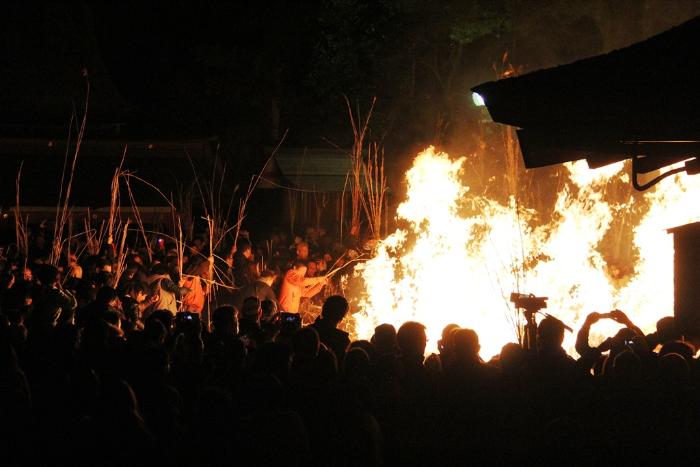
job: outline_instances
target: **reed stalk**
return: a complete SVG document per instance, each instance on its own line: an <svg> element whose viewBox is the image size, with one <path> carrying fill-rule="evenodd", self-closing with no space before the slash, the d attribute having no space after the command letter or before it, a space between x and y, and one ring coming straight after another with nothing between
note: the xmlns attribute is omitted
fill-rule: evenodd
<svg viewBox="0 0 700 467"><path fill-rule="evenodd" d="M24 161L22 161L19 168L16 179L16 201L14 209L15 233L17 248L23 259L23 267L26 268L29 251L29 243L28 216L23 219L22 216L20 198L20 187L21 175Z"/></svg>
<svg viewBox="0 0 700 467"><path fill-rule="evenodd" d="M353 112L349 99L345 95L345 99L352 128L354 140L350 155L351 165L350 196L351 205L350 218L350 236L357 241L360 237L361 221L361 217L363 209L362 205L364 201L363 186L363 175L364 165L363 155L369 122L371 118L376 100L376 96L372 101L370 108L366 116L363 120L358 109L356 113Z"/></svg>
<svg viewBox="0 0 700 467"><path fill-rule="evenodd" d="M387 188L386 178L384 168L384 156L383 149L380 150L378 145L375 143L369 146L367 162L363 164L363 180L365 191L361 197L362 203L371 233L375 240L381 240L381 236L382 218Z"/></svg>
<svg viewBox="0 0 700 467"><path fill-rule="evenodd" d="M107 236L107 244L112 246L114 239L114 231L115 223L119 217L120 189L120 179L122 175L122 168L127 152L127 146L125 145L123 150L123 154L119 165L115 170L114 174L111 181L110 194L110 206L108 219Z"/></svg>
<svg viewBox="0 0 700 467"><path fill-rule="evenodd" d="M128 218L123 225L118 225L116 231L121 233L119 244L116 253L115 278L115 288L119 283L121 278L125 270L126 262L126 258L128 254L128 248L126 245L126 240L130 221Z"/></svg>
<svg viewBox="0 0 700 467"><path fill-rule="evenodd" d="M54 232L51 255L50 254L49 263L54 266L58 266L61 256L63 244L63 237L66 224L71 214L69 205L76 165L86 130L90 88L90 83L85 70L84 75L86 79L86 95L83 114L76 138L75 145L70 166L70 171L68 177L67 185L65 185L66 179L66 172L70 151L70 138L73 127L73 123L76 117L74 112L69 125L69 133L66 146L66 150L59 194L54 225Z"/></svg>

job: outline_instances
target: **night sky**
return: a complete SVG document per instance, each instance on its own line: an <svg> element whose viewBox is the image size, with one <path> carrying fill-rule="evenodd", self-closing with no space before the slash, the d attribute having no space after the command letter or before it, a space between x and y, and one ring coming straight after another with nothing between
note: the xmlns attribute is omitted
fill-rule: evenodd
<svg viewBox="0 0 700 467"><path fill-rule="evenodd" d="M469 87L495 79L504 68L503 55L520 73L562 64L622 47L660 32L700 14L700 2L651 0L567 2L550 0L528 1L388 1L331 0L327 1L153 2L15 2L5 7L0 24L0 55L5 70L0 75L0 135L6 137L63 137L73 108L82 106L86 92L82 69L88 70L90 85L89 130L93 136L114 139L111 124L119 123L119 138L175 140L215 137L226 143L228 159L246 159L254 168L264 147L274 146L288 128L286 147L329 147L329 142L347 148L352 136L343 95L362 112L366 112L373 97L378 98L370 128L372 140L383 143L389 163L401 168L413 153L431 143L464 154L484 143L483 113L472 105Z"/></svg>

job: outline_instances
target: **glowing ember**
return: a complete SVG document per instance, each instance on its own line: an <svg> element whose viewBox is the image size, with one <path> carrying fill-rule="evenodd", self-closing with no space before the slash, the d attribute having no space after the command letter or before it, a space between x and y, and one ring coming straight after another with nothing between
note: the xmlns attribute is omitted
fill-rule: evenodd
<svg viewBox="0 0 700 467"><path fill-rule="evenodd" d="M700 220L700 177L676 176L661 183L642 197L648 208L630 235L638 252L638 260L627 280L619 281L598 249L614 219L634 208L634 198L615 203L606 200L606 191L614 179L629 182L622 163L591 171L583 161L567 165L570 181L557 195L554 220L550 224L533 226L534 212L520 208L519 215L512 200L509 206L473 194L461 183L463 159L452 160L448 155L429 148L417 156L412 167L407 173L408 197L397 209L397 217L406 226L386 238L379 246L374 258L355 270L365 284L355 317L355 334L367 339L379 323L390 323L398 326L408 320L420 321L428 327L428 351L435 351L442 328L450 323L475 329L480 337L483 357L487 358L499 352L503 344L516 341L517 316L509 300L511 290L549 296L548 312L558 317L576 330L589 311L605 312L615 308L623 309L644 331L652 331L659 318L673 313L673 242L667 228ZM594 328L593 339L613 334L619 326L609 322L602 322ZM567 333L565 345L572 354L575 335Z"/></svg>

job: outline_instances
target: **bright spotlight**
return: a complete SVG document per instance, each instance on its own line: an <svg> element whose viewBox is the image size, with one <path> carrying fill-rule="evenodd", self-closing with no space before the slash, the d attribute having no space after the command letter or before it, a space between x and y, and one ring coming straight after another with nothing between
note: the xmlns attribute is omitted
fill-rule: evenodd
<svg viewBox="0 0 700 467"><path fill-rule="evenodd" d="M472 92L472 100L475 106L480 107L481 107L485 106L485 102L483 97L479 94L475 92Z"/></svg>

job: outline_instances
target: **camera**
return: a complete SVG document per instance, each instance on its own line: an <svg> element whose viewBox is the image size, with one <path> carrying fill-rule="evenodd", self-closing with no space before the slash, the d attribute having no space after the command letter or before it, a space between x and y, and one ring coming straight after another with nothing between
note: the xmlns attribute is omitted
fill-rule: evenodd
<svg viewBox="0 0 700 467"><path fill-rule="evenodd" d="M537 311L547 307L547 303L548 297L537 297L532 294L522 294L513 292L510 297L510 301L514 304L516 308L524 309L530 311Z"/></svg>

